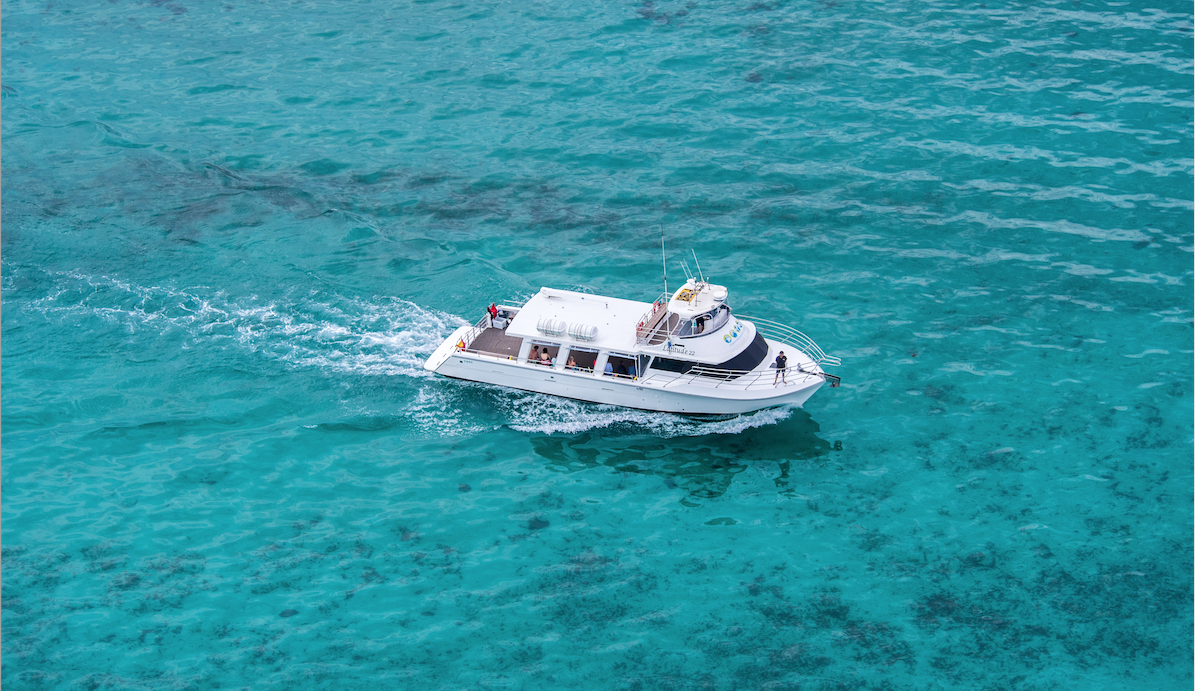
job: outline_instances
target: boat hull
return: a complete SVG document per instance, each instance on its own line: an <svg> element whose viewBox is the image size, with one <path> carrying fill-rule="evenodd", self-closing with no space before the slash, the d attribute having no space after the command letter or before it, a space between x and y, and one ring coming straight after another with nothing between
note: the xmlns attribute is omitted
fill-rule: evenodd
<svg viewBox="0 0 1195 691"><path fill-rule="evenodd" d="M652 377L632 380L525 364L514 360L473 353L450 350L429 358L427 369L448 377L585 401L662 412L717 415L745 413L783 405L801 406L826 382L820 375L789 372L787 384L739 390L719 388L712 382L688 381L701 378L687 377L678 378Z"/></svg>

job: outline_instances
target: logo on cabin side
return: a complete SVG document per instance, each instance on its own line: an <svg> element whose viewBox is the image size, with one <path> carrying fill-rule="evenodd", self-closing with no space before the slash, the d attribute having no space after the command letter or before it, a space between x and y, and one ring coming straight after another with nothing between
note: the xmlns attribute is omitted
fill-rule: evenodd
<svg viewBox="0 0 1195 691"><path fill-rule="evenodd" d="M733 340L738 338L743 328L742 323L736 320L735 325L730 333L726 334L724 338L725 343L730 344Z"/></svg>

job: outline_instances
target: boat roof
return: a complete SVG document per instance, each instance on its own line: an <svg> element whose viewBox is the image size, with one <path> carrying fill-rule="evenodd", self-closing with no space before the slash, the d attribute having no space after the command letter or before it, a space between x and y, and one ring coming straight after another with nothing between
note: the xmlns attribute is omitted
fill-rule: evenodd
<svg viewBox="0 0 1195 691"><path fill-rule="evenodd" d="M691 278L676 291L669 301L668 306L669 311L684 318L690 318L710 311L722 304L728 295L727 289L723 286L711 284Z"/></svg>
<svg viewBox="0 0 1195 691"><path fill-rule="evenodd" d="M568 343L580 348L636 353L640 350L636 344L636 326L651 307L651 303L602 296L544 287L523 305L506 330L507 335L554 343ZM553 319L567 322L568 326L562 335L546 335L537 328L543 319ZM580 340L567 333L577 324L597 327L594 340Z"/></svg>

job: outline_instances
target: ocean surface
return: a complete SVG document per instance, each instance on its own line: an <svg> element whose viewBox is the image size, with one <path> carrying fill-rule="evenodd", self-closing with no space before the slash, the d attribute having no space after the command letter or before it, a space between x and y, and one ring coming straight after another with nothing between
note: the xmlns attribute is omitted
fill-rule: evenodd
<svg viewBox="0 0 1195 691"><path fill-rule="evenodd" d="M2 26L2 674L6 689L918 689L1191 689L1193 681L1193 47L1191 2L734 0L567 2L9 1ZM544 285L650 301L662 291L661 227L674 288L692 251L735 309L795 325L841 361L842 388L823 388L803 407L725 418L692 418L588 404L429 376L421 362L457 325L476 320L491 301L525 299Z"/></svg>

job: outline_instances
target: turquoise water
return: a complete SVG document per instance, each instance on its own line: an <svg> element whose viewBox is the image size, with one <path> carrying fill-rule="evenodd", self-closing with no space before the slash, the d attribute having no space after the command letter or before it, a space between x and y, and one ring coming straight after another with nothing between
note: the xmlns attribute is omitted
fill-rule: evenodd
<svg viewBox="0 0 1195 691"><path fill-rule="evenodd" d="M1192 684L1192 105L1192 10L1189 2L818 2L404 3L22 2L5 3L3 30L2 684L13 689L411 688L416 689L1190 689ZM738 310L792 323L841 360L842 388L820 390L806 406L713 421L596 406L427 376L420 363L446 334L494 300L526 297L545 285L651 301L660 291L659 226L674 257L693 249Z"/></svg>

